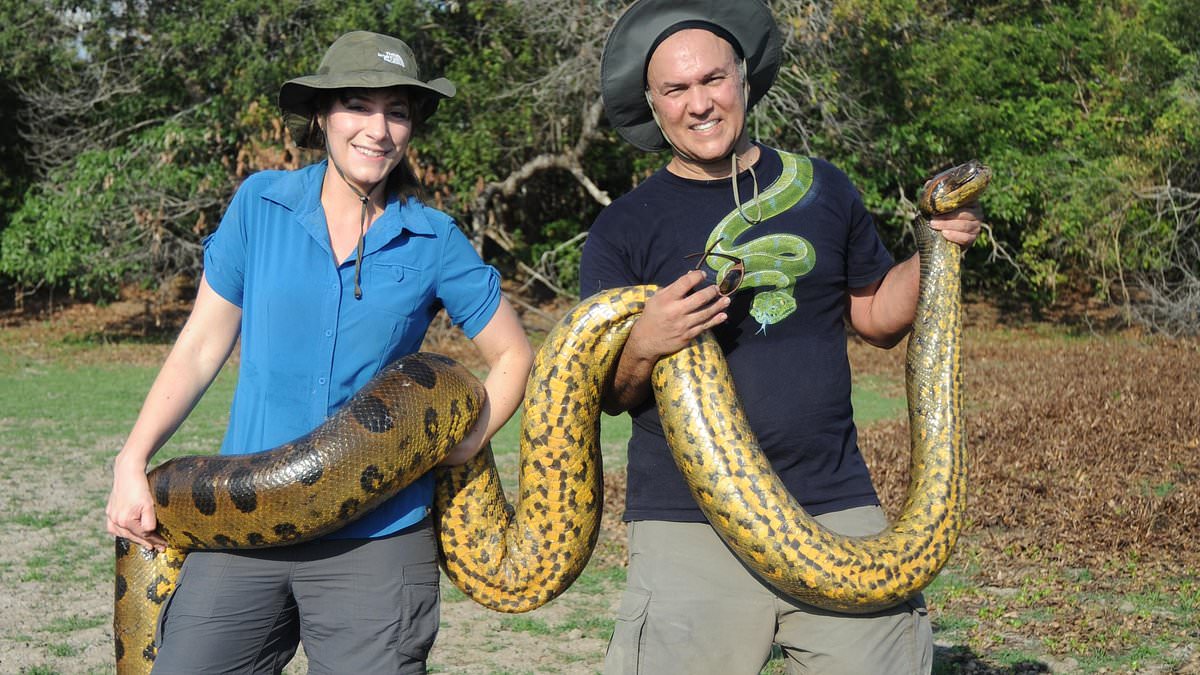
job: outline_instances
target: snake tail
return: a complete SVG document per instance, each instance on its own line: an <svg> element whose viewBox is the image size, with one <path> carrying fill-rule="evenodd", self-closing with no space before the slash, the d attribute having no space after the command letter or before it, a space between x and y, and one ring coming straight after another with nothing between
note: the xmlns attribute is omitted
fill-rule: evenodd
<svg viewBox="0 0 1200 675"><path fill-rule="evenodd" d="M373 509L435 466L473 428L483 406L484 386L465 367L442 355L419 353L402 357L385 367L323 424L299 439L259 454L180 457L163 463L148 474L160 532L170 545L166 552L153 555L122 539L117 542L114 630L117 671L122 675L148 672L154 661L153 640L160 608L173 589L188 550L261 548L309 541L339 529Z"/></svg>
<svg viewBox="0 0 1200 675"><path fill-rule="evenodd" d="M632 317L639 313L649 292L642 286L605 292L583 301L557 323L538 351L528 382L521 425L518 500L514 505L507 502L490 452L482 453L465 466L439 469L434 500L442 563L449 579L464 593L486 608L509 613L525 612L544 605L565 591L584 569L597 541L603 502L602 465L599 442L599 397L632 326Z"/></svg>

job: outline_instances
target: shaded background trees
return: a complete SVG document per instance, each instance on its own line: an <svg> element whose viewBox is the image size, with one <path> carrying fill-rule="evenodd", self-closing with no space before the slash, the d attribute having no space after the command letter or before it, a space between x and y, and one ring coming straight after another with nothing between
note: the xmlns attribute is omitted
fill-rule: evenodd
<svg viewBox="0 0 1200 675"><path fill-rule="evenodd" d="M313 70L326 46L345 30L364 28L393 33L412 43L428 72L454 79L460 92L417 137L411 157L435 204L453 214L489 260L502 267L526 299L575 293L578 250L598 209L662 164L666 157L633 152L606 127L598 102L598 67L603 38L625 2L542 0L365 3L351 0L140 2L4 0L0 16L0 116L0 282L6 304L36 293L91 300L113 298L130 286L152 288L200 271L200 238L212 230L241 178L261 168L296 167L317 157L289 144L273 98L281 81ZM1097 299L1127 307L1129 317L1170 333L1195 332L1200 325L1200 227L1200 21L1190 0L1075 2L908 0L769 0L785 34L785 62L777 85L751 116L752 132L765 142L829 158L853 176L896 254L911 252L912 199L925 178L948 165L976 156L997 170L985 205L989 225L983 243L970 251L968 291L1037 309L1066 297Z"/></svg>

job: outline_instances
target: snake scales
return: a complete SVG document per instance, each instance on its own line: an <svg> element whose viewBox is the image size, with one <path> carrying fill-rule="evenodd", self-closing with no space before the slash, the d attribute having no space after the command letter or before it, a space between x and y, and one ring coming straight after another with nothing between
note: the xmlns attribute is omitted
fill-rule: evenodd
<svg viewBox="0 0 1200 675"><path fill-rule="evenodd" d="M911 483L903 513L889 529L870 537L843 537L824 530L796 504L758 451L719 348L709 335L656 365L652 382L667 437L695 498L719 534L746 563L783 592L816 606L848 612L871 612L901 602L928 584L946 561L956 541L965 505L966 464L961 424L959 249L920 226L921 291L906 363L912 447ZM171 591L186 549L276 545L317 537L348 522L429 469L473 425L482 392L478 383L445 358L417 353L387 368L331 419L308 436L269 452L237 458L181 458L150 472L162 531L174 548L154 557L119 539L113 636L120 673L148 672L154 656L152 635L159 605ZM475 601L498 611L519 612L537 608L563 592L584 568L597 538L603 493L598 442L599 396L633 323L654 287L643 286L604 292L579 303L552 331L537 354L522 422L519 498L515 507L504 498L489 448L464 466L437 472L436 522L446 575ZM987 185L991 172L974 161L938 175L926 185L919 206L925 218L975 200Z"/></svg>

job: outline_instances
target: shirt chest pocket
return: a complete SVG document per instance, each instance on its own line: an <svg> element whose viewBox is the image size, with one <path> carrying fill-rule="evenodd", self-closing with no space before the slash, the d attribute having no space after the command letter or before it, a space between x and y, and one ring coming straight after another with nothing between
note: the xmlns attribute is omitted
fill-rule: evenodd
<svg viewBox="0 0 1200 675"><path fill-rule="evenodd" d="M423 271L413 266L395 263L376 263L371 268L364 291L364 300L368 300L371 309L407 318L418 312L428 301L429 292Z"/></svg>

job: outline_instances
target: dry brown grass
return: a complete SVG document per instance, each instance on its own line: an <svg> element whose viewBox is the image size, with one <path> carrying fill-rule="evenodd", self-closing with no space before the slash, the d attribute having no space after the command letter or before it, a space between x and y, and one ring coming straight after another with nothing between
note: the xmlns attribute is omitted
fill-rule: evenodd
<svg viewBox="0 0 1200 675"><path fill-rule="evenodd" d="M1200 673L1200 342L1157 338L1127 331L1077 335L1057 324L1004 325L978 306L965 337L967 443L972 457L968 524L942 582L928 594L941 641L940 672L988 673L1085 672ZM186 316L186 305L152 307L140 299L104 307L74 306L44 316L0 315L0 325L19 336L5 342L10 349L46 352L98 341L128 344L129 349L103 349L104 360L123 359L143 364L162 360L166 346L147 347L143 342L169 340ZM886 507L894 513L901 508L907 486L908 431L904 421L892 421L862 429L861 442ZM902 397L903 347L884 352L851 340L851 358L856 376L867 376L893 394ZM623 474L607 475L602 563L623 563L623 531L618 519L624 492ZM478 366L473 349L446 325L437 325L426 346ZM543 316L526 314L527 325L536 330L548 329ZM79 348L78 359L85 361L91 351Z"/></svg>

